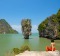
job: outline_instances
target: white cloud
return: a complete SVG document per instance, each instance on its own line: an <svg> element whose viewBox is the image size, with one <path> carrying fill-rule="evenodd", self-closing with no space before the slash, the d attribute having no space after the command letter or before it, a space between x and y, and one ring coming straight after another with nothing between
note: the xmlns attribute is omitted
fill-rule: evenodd
<svg viewBox="0 0 60 56"><path fill-rule="evenodd" d="M11 25L12 28L20 33L22 33L21 28L21 26L19 25Z"/></svg>
<svg viewBox="0 0 60 56"><path fill-rule="evenodd" d="M32 33L37 33L38 32L37 28L38 30L38 26L36 25L32 25Z"/></svg>
<svg viewBox="0 0 60 56"><path fill-rule="evenodd" d="M20 33L22 33L21 29L21 25L11 25L12 28ZM37 28L39 27L36 25L32 25L32 33L37 33L38 32Z"/></svg>

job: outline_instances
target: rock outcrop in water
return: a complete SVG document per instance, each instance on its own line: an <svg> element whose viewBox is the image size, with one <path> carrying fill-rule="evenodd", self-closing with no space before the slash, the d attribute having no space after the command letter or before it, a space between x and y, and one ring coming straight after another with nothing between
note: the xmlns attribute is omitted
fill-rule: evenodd
<svg viewBox="0 0 60 56"><path fill-rule="evenodd" d="M39 33L39 37L47 37L51 38L56 39L60 37L60 10L57 10L59 11L55 14L54 14L46 19L40 24L39 23L38 29Z"/></svg>
<svg viewBox="0 0 60 56"><path fill-rule="evenodd" d="M29 19L23 19L21 22L22 30L22 34L23 34L25 39L29 39L29 35L31 35L31 26L32 28L31 24L31 20Z"/></svg>
<svg viewBox="0 0 60 56"><path fill-rule="evenodd" d="M8 34L12 33L10 34L14 33L12 34L18 33L16 30L12 29L12 27L7 23L5 19L0 19L0 34Z"/></svg>

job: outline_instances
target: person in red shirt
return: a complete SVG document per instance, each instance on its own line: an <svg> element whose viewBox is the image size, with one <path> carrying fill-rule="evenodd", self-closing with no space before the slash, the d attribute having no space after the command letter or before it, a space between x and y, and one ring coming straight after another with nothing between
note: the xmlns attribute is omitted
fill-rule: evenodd
<svg viewBox="0 0 60 56"><path fill-rule="evenodd" d="M55 45L55 43L53 39L51 41L51 45L50 46L46 46L46 51L55 51L56 50Z"/></svg>

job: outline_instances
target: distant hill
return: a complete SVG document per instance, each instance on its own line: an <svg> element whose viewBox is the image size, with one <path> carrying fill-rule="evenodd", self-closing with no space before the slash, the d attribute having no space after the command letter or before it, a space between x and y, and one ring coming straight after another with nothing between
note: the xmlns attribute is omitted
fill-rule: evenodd
<svg viewBox="0 0 60 56"><path fill-rule="evenodd" d="M12 29L12 28L8 23L8 21L7 23L5 19L0 19L0 34L13 34L11 33L15 34L18 33L16 30Z"/></svg>
<svg viewBox="0 0 60 56"><path fill-rule="evenodd" d="M46 18L43 22L39 24L38 29L40 38L41 37L50 37L51 38L60 37L60 8L57 13L52 15L51 16Z"/></svg>

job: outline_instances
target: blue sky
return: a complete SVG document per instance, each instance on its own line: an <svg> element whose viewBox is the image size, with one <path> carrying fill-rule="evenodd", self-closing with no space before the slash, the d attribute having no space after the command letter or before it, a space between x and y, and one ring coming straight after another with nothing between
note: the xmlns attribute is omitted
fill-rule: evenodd
<svg viewBox="0 0 60 56"><path fill-rule="evenodd" d="M21 28L20 24L22 19L27 18L31 19L32 23L32 32L37 32L37 27L39 24L40 23L47 18L47 17L52 15L53 14L57 13L58 9L59 11L60 5L60 0L0 0L0 19L3 19L1 18L5 19L6 19L6 20L13 28L14 29L15 29L20 32L21 32Z"/></svg>

